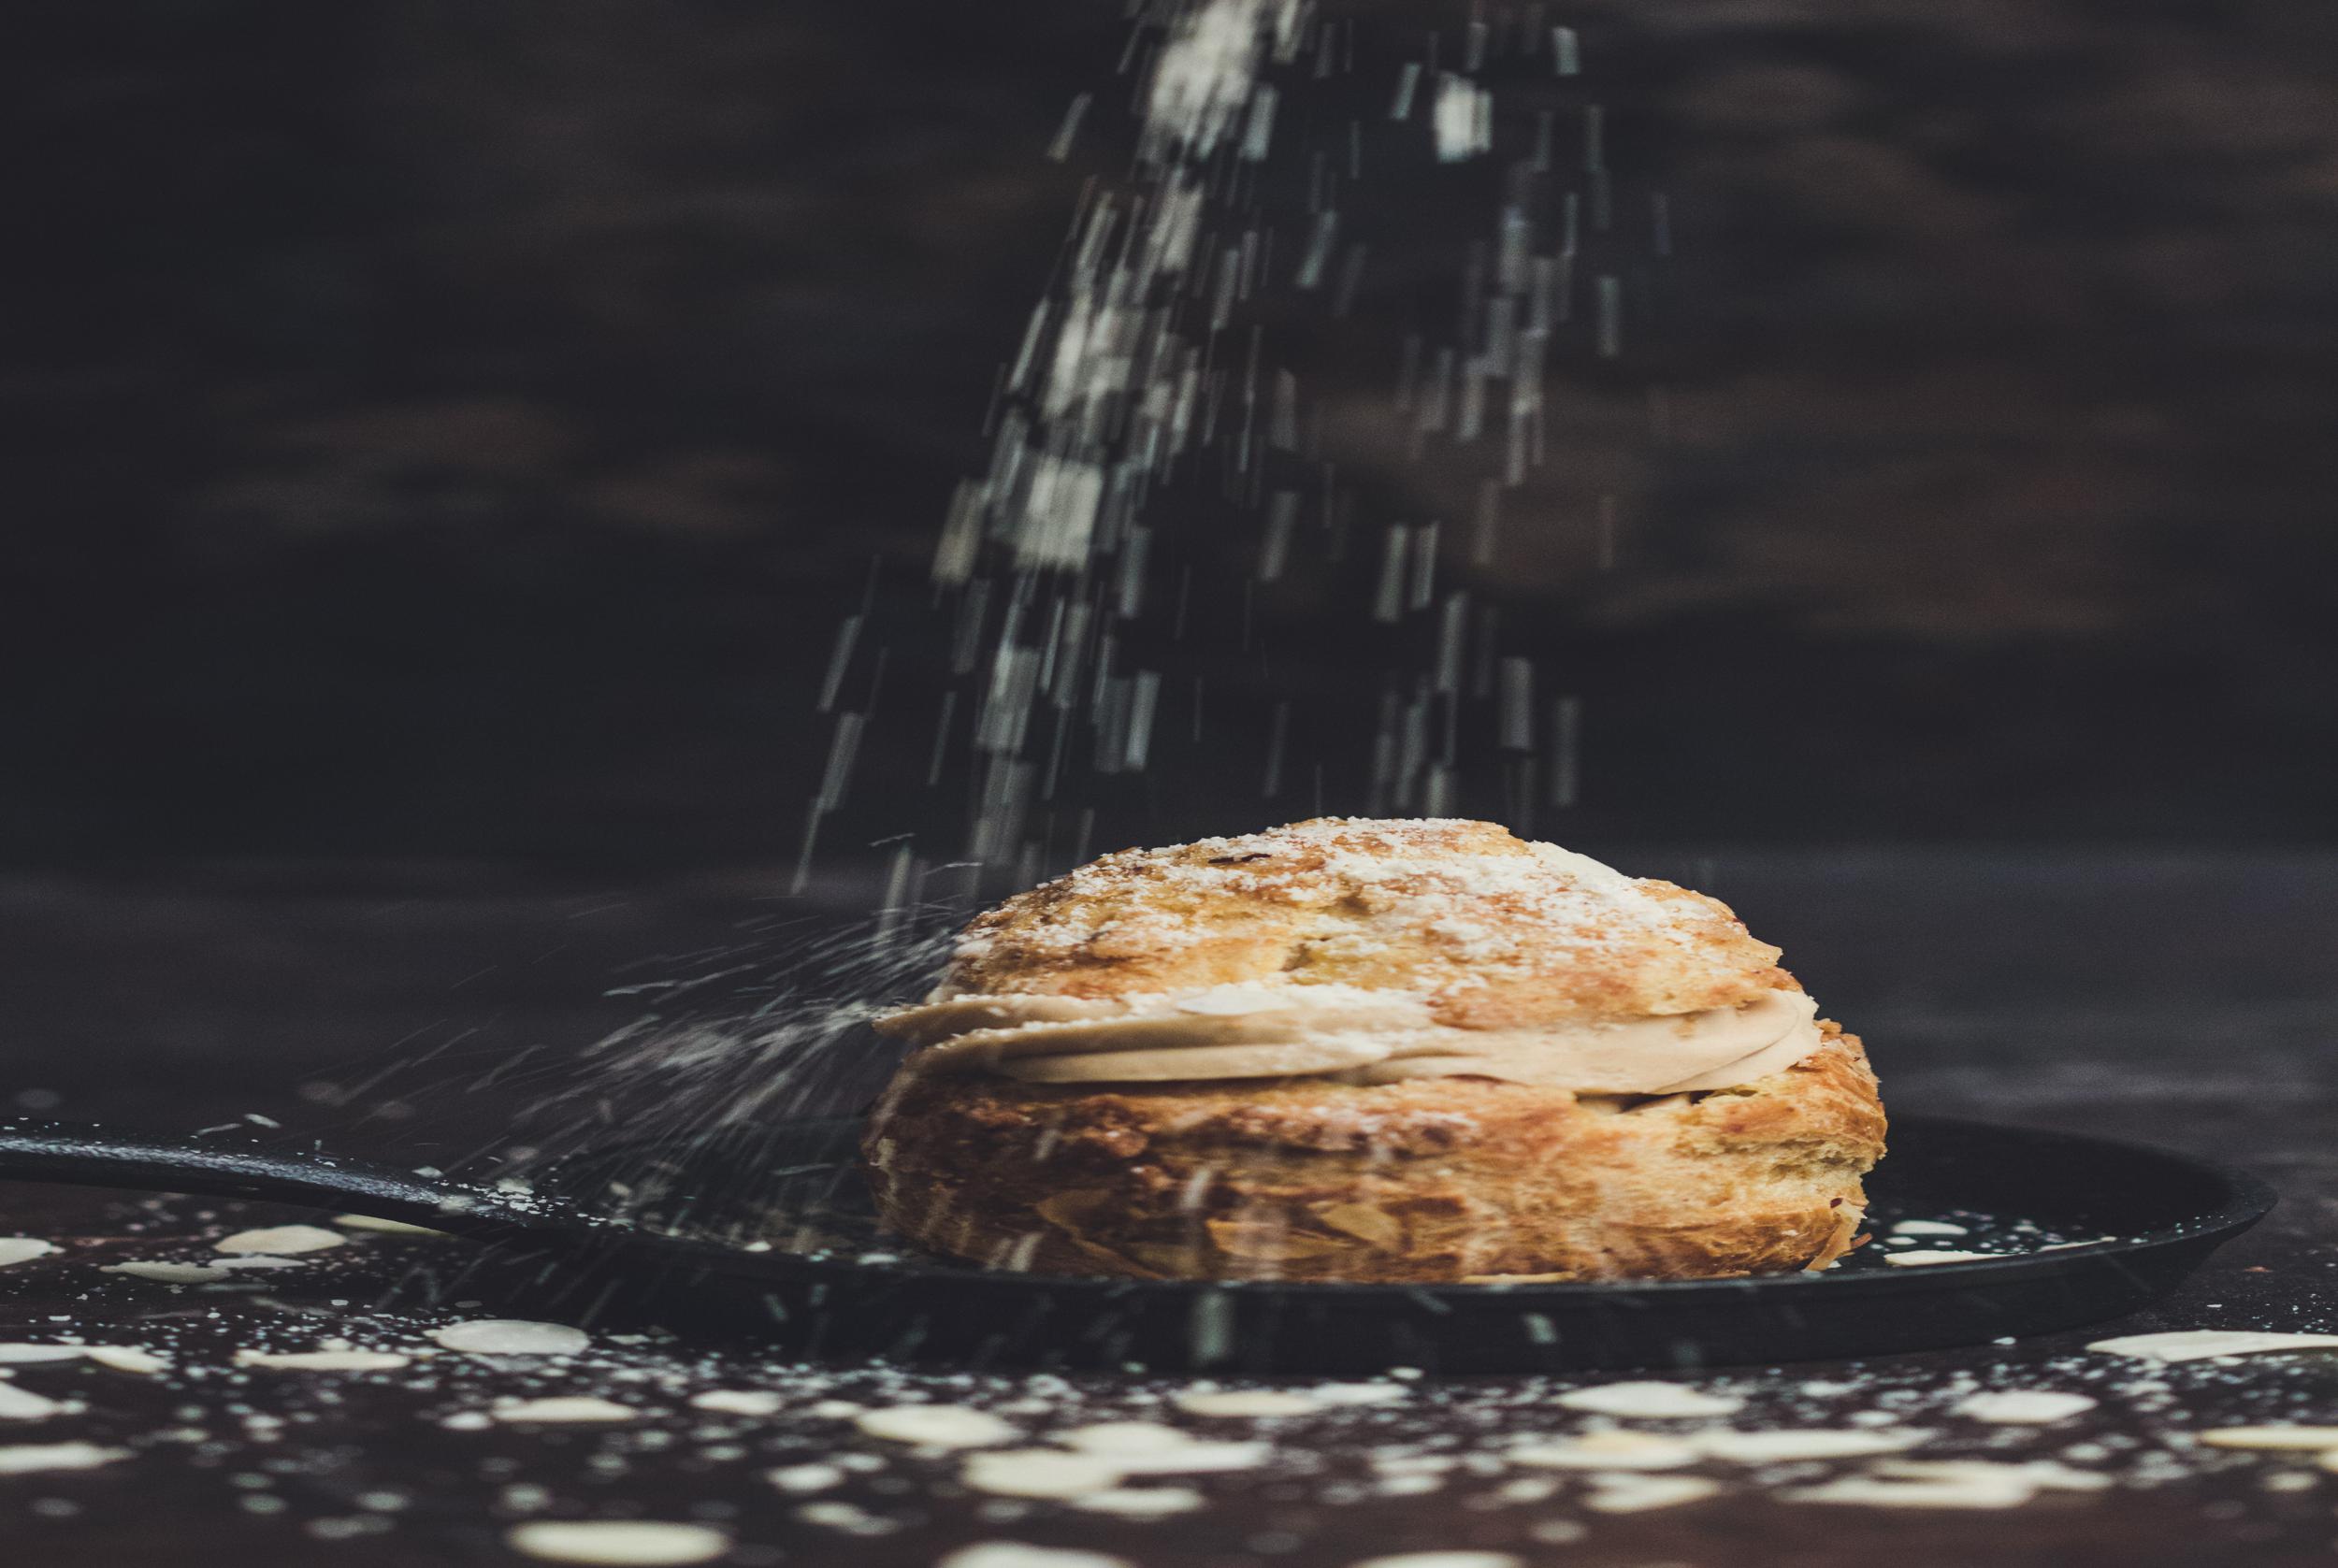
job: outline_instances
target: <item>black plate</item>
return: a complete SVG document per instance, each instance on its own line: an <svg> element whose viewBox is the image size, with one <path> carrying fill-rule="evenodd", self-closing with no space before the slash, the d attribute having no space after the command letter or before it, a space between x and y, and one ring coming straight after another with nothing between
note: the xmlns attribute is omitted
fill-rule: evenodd
<svg viewBox="0 0 2338 1568"><path fill-rule="evenodd" d="M834 1121L787 1128L752 1148L657 1157L623 1150L569 1172L582 1197L605 1172L619 1172L642 1230L605 1260L636 1272L655 1255L665 1261L664 1298L700 1318L715 1313L810 1353L1048 1366L1118 1366L1261 1372L1351 1372L1400 1365L1450 1373L1706 1365L1908 1351L2055 1331L2122 1315L2166 1296L2216 1246L2244 1231L2273 1206L2273 1193L2249 1175L2150 1148L2103 1140L1940 1118L1895 1116L1889 1156L1870 1179L1871 1228L1880 1238L1903 1218L1956 1222L1966 1233L1863 1248L1827 1273L1691 1282L1438 1286L1140 1282L1000 1273L912 1253L878 1231L850 1162L856 1125ZM1920 1247L2002 1253L1987 1260L1895 1268L1884 1253ZM743 1303L722 1281L752 1283Z"/></svg>
<svg viewBox="0 0 2338 1568"><path fill-rule="evenodd" d="M1956 1223L1964 1232L1917 1244L2000 1254L1985 1260L1893 1268L1873 1244L1826 1273L1691 1282L1419 1286L1127 1281L995 1272L913 1253L879 1233L852 1164L856 1122L794 1123L729 1145L610 1149L556 1169L535 1195L478 1187L344 1160L49 1128L0 1127L0 1176L294 1200L440 1225L495 1244L465 1269L459 1294L527 1300L535 1310L652 1319L682 1330L763 1338L808 1355L944 1360L962 1365L1092 1366L1284 1373L1358 1372L1403 1365L1452 1374L1696 1366L1910 1351L2057 1331L2116 1316L2166 1296L2213 1250L2262 1217L2274 1196L2249 1175L2147 1147L2061 1133L1902 1115L1893 1119L1890 1155L1870 1179L1872 1229L1912 1218Z"/></svg>

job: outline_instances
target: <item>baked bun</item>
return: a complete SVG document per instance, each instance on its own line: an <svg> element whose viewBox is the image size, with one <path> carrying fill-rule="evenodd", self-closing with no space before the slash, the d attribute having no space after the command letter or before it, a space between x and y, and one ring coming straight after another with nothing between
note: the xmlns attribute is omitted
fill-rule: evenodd
<svg viewBox="0 0 2338 1568"><path fill-rule="evenodd" d="M977 916L928 1001L880 1017L879 1029L917 1044L879 1105L863 1144L867 1176L887 1224L917 1244L1002 1268L1134 1276L1428 1282L1507 1276L1689 1278L1823 1267L1855 1244L1865 1205L1860 1178L1883 1153L1883 1113L1859 1043L1829 1021L1722 903L1667 883L1637 879L1485 823L1325 820L1235 838L1110 856Z"/></svg>

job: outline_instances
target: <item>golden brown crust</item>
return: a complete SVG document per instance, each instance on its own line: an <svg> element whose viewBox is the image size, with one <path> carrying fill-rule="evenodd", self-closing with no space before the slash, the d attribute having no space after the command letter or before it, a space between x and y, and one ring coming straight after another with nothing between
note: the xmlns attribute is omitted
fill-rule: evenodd
<svg viewBox="0 0 2338 1568"><path fill-rule="evenodd" d="M1653 879L1631 879L1485 822L1321 819L1235 838L1110 855L976 916L963 937L945 983L961 992L1100 997L1189 990L1238 983L1335 984L1422 994L1437 1022L1465 1029L1504 1029L1580 1017L1634 1017L1739 1006L1797 982L1777 965L1778 949L1755 940L1719 900Z"/></svg>
<svg viewBox="0 0 2338 1568"><path fill-rule="evenodd" d="M1312 1079L1094 1089L904 1073L873 1116L863 1145L868 1178L888 1225L920 1245L998 1267L1131 1276L1433 1282L1495 1276L1689 1278L1762 1273L1825 1265L1853 1245L1865 1203L1860 1179L1882 1154L1885 1118L1859 1041L1826 1022L1824 1046L1791 1069L1737 1088L1635 1101L1478 1078L1421 1079L1371 1086Z"/></svg>

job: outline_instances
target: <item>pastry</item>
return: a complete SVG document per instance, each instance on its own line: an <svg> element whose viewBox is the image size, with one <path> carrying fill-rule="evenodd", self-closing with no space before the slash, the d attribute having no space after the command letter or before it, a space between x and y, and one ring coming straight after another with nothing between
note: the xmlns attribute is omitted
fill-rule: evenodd
<svg viewBox="0 0 2338 1568"><path fill-rule="evenodd" d="M929 999L877 1018L879 1030L914 1047L871 1117L863 1169L888 1227L924 1247L1001 1268L1141 1277L1430 1282L1502 1278L1703 1278L1825 1267L1860 1240L1864 1174L1883 1152L1884 1115L1860 1042L1833 1024L1723 903L1476 822L1322 819L1245 836L1110 855L976 916Z"/></svg>

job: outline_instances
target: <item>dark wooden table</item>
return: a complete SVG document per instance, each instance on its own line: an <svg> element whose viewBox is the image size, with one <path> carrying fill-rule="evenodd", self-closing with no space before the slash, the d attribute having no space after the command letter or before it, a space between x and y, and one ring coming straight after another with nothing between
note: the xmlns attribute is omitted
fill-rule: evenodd
<svg viewBox="0 0 2338 1568"><path fill-rule="evenodd" d="M1875 1052L1895 1106L2141 1138L2250 1165L2282 1190L2283 1207L2158 1313L2100 1331L1902 1359L1718 1371L1692 1381L1747 1397L1742 1426L1896 1424L1934 1430L1920 1458L2056 1459L2111 1483L2001 1510L1828 1507L1782 1495L1856 1464L1696 1468L1723 1489L1680 1506L1605 1513L1581 1474L1508 1462L1510 1440L1596 1424L1551 1402L1567 1379L1392 1380L1387 1401L1273 1419L1186 1414L1173 1401L1192 1380L1139 1374L1051 1377L797 1364L754 1345L601 1330L580 1357L496 1362L448 1352L370 1373L237 1365L238 1352L311 1349L326 1340L429 1353L428 1329L509 1304L468 1296L446 1243L376 1235L219 1284L173 1285L102 1272L110 1261L206 1259L222 1230L317 1216L56 1188L0 1187L0 1231L55 1240L60 1252L0 1269L0 1341L138 1345L169 1359L156 1374L70 1361L1 1366L16 1388L78 1407L0 1426L0 1446L85 1442L131 1451L99 1467L0 1476L0 1561L31 1565L513 1562L504 1532L531 1518L634 1518L706 1523L732 1537L731 1563L928 1564L985 1541L1083 1549L1143 1565L1346 1564L1403 1551L1501 1552L1537 1565L2320 1564L2338 1545L2338 1477L2302 1457L2201 1450L2184 1432L2246 1421L2338 1424L2338 1356L2308 1354L2164 1367L2083 1352L2101 1333L2177 1326L2338 1331L2338 862L2324 855L1764 853L1615 856L1702 885L1729 899ZM726 944L775 912L758 875L646 890L530 887L455 870L244 871L103 881L23 877L0 885L1 1017L10 1108L116 1125L182 1129L267 1116L285 1139L440 1164L506 1136L520 1107L572 1075L575 1050L640 1007L603 989ZM1067 1426L1132 1417L1269 1446L1260 1465L1130 1484L1196 1492L1191 1509L1143 1519L967 1490L960 1456L923 1452L859 1431L846 1409L923 1401L989 1409L1040 1443ZM1962 1391L2012 1386L2086 1392L2097 1408L2051 1428L1987 1426L1948 1413ZM498 1399L591 1394L637 1413L618 1425L518 1425L493 1417ZM709 1390L771 1393L769 1414L692 1404Z"/></svg>

